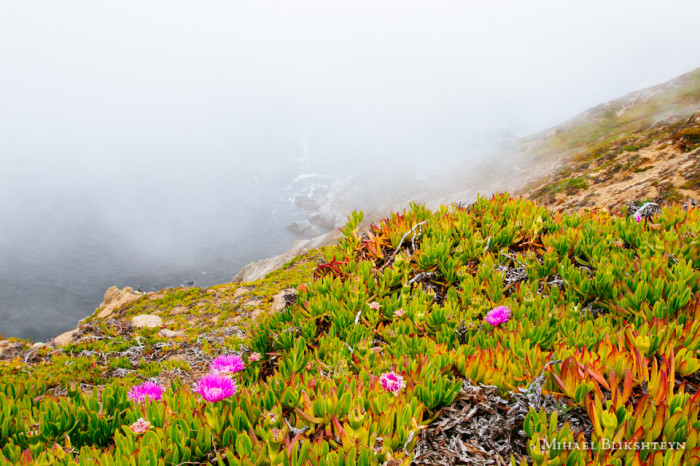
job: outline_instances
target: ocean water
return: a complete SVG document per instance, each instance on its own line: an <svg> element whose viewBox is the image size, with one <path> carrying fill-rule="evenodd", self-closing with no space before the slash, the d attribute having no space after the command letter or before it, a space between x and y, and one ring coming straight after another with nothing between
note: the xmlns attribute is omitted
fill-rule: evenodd
<svg viewBox="0 0 700 466"><path fill-rule="evenodd" d="M44 341L75 327L79 320L91 314L101 302L106 289L113 285L149 291L176 286L207 286L228 282L245 264L286 251L299 237L285 228L291 223L305 218L307 212L294 202L295 197L321 191L334 179L310 169L310 161L297 156L278 158L275 163L229 162L213 166L207 163L149 168L142 171L117 171L110 177L87 170L62 182L50 183L46 172L18 178L25 181L22 186L6 177L0 189L0 335ZM41 186L25 183L34 176L44 180Z"/></svg>

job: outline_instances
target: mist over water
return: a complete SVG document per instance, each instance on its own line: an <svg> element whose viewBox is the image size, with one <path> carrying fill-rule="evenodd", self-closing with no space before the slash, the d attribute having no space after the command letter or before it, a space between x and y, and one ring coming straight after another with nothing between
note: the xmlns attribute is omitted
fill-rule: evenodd
<svg viewBox="0 0 700 466"><path fill-rule="evenodd" d="M274 166L252 162L242 163L234 159L218 163L201 159L145 168L130 164L95 170L84 183L64 172L61 180L38 168L30 177L43 178L44 189L19 186L10 179L3 179L2 199L13 201L0 203L0 216L3 226L0 247L0 321L3 336L16 335L41 340L73 328L78 320L91 313L100 303L104 292L110 285L129 286L146 291L181 285L205 286L226 282L246 263L285 251L297 237L284 227L304 216L304 212L293 204L294 195L306 193L330 177L308 176L311 162L282 156Z"/></svg>
<svg viewBox="0 0 700 466"><path fill-rule="evenodd" d="M356 2L341 6L319 1L285 2L122 2L110 5L79 1L55 2L7 2L0 5L0 334L44 340L70 329L96 308L108 286L131 286L145 291L195 282L196 287L226 282L247 263L285 251L297 237L285 227L307 216L294 197L324 190L351 176L367 182L366 196L355 188L343 204L360 209L382 204L382 186L406 185L488 152L510 138L544 129L602 101L672 78L698 66L700 39L695 20L700 12L698 2L588 2L577 6L546 2L470 4L466 2Z"/></svg>

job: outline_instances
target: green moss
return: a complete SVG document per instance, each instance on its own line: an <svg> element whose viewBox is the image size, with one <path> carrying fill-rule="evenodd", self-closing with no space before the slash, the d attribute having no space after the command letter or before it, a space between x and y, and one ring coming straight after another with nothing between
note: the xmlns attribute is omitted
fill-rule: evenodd
<svg viewBox="0 0 700 466"><path fill-rule="evenodd" d="M565 189L567 193L574 193L579 190L586 189L588 186L586 179L588 178L585 176L578 176L580 177L571 178L565 181L564 185L564 189Z"/></svg>
<svg viewBox="0 0 700 466"><path fill-rule="evenodd" d="M700 191L700 172L695 172L688 177L686 182L680 187L683 189Z"/></svg>

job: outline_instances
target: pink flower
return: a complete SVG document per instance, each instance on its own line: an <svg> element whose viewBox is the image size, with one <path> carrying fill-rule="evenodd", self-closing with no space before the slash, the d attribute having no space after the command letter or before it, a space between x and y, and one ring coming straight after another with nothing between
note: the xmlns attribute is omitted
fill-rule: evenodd
<svg viewBox="0 0 700 466"><path fill-rule="evenodd" d="M378 353L382 352L383 348L378 346L374 346L376 347L372 347L371 350L374 353Z"/></svg>
<svg viewBox="0 0 700 466"><path fill-rule="evenodd" d="M165 390L163 386L157 383L149 382L145 382L139 385L134 386L130 389L127 395L130 399L136 402L140 402L144 401L147 397L153 400L160 400L164 391Z"/></svg>
<svg viewBox="0 0 700 466"><path fill-rule="evenodd" d="M379 303L375 301L374 301L369 304L370 309L374 310L378 310L381 307Z"/></svg>
<svg viewBox="0 0 700 466"><path fill-rule="evenodd" d="M243 360L240 356L236 355L222 355L213 360L210 364L210 370L215 373L223 373L232 374L239 371L243 370L245 366Z"/></svg>
<svg viewBox="0 0 700 466"><path fill-rule="evenodd" d="M406 312L402 309L397 309L399 310L395 311L395 316L400 317L402 317L405 313Z"/></svg>
<svg viewBox="0 0 700 466"><path fill-rule="evenodd" d="M259 353L255 352L256 353L252 353L249 357L249 362L253 362L258 361L261 357L261 355Z"/></svg>
<svg viewBox="0 0 700 466"><path fill-rule="evenodd" d="M396 395L405 387L405 383L403 377L399 375L394 372L389 372L381 375L380 382L384 389Z"/></svg>
<svg viewBox="0 0 700 466"><path fill-rule="evenodd" d="M150 422L143 419L144 418L140 418L130 426L131 430L136 434L141 434L146 432L150 427Z"/></svg>
<svg viewBox="0 0 700 466"><path fill-rule="evenodd" d="M237 385L235 380L218 373L210 373L200 377L198 384L193 391L201 395L207 402L217 402L234 395L237 391Z"/></svg>
<svg viewBox="0 0 700 466"><path fill-rule="evenodd" d="M635 221L638 223L642 221L642 216L638 214L634 216Z"/></svg>
<svg viewBox="0 0 700 466"><path fill-rule="evenodd" d="M512 313L508 307L504 306L499 306L489 311L485 319L487 322L493 326L497 326L501 324L509 321Z"/></svg>

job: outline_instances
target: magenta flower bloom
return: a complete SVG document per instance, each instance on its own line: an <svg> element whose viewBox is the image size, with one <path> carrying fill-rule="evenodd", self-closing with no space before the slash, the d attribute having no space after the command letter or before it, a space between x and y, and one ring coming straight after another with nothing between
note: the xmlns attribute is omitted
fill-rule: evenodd
<svg viewBox="0 0 700 466"><path fill-rule="evenodd" d="M163 386L157 383L149 382L145 382L143 383L132 387L127 394L130 399L136 402L143 402L147 397L153 400L160 400L165 389Z"/></svg>
<svg viewBox="0 0 700 466"><path fill-rule="evenodd" d="M635 221L638 223L642 221L642 216L637 214L637 215L634 216Z"/></svg>
<svg viewBox="0 0 700 466"><path fill-rule="evenodd" d="M243 360L240 356L236 355L222 355L213 360L210 364L210 370L215 373L230 374L243 370L245 366Z"/></svg>
<svg viewBox="0 0 700 466"><path fill-rule="evenodd" d="M143 418L139 418L136 422L132 423L130 427L135 434L140 434L144 433L149 429L151 425L149 421L144 420Z"/></svg>
<svg viewBox="0 0 700 466"><path fill-rule="evenodd" d="M485 319L487 322L493 326L497 326L510 320L512 312L508 307L504 306L500 306L495 308L488 312Z"/></svg>
<svg viewBox="0 0 700 466"><path fill-rule="evenodd" d="M383 388L388 391L396 395L405 387L405 382L402 376L399 375L394 372L389 372L381 375L380 382Z"/></svg>
<svg viewBox="0 0 700 466"><path fill-rule="evenodd" d="M193 391L201 395L207 402L217 402L234 395L237 391L237 385L236 381L224 375L217 373L210 373L201 377L197 385Z"/></svg>

